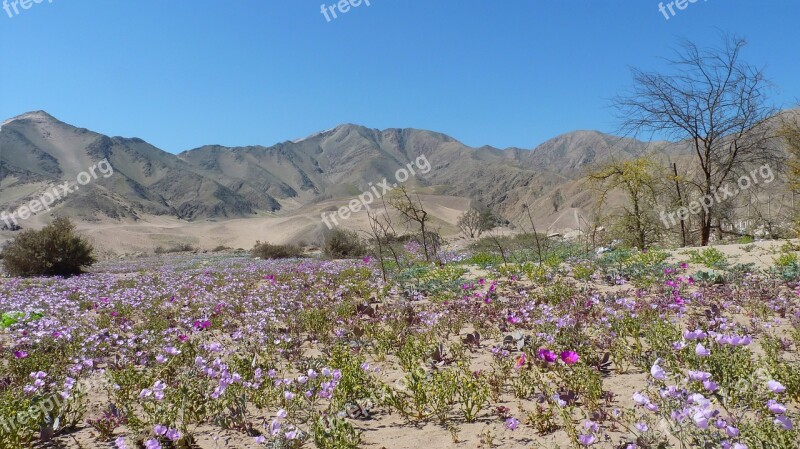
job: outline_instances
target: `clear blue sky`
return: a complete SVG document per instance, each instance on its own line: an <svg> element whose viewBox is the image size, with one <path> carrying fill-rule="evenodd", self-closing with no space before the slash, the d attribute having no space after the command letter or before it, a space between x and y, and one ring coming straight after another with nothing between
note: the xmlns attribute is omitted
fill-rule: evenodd
<svg viewBox="0 0 800 449"><path fill-rule="evenodd" d="M11 18L0 9L0 117L7 118L31 110L44 109L64 121L110 135L140 137L165 150L177 152L207 144L240 145L271 144L300 137L344 123L356 123L375 128L410 127L442 131L470 145L534 147L548 138L576 129L616 130L608 100L630 85L629 66L661 69L660 57L668 56L677 38L685 37L702 44L716 43L720 31L739 34L750 41L745 57L765 69L778 88L774 99L777 106L793 106L800 95L800 3L796 0L700 0L667 21L654 0L374 0L328 22L320 12L321 0L135 0L45 0Z"/></svg>

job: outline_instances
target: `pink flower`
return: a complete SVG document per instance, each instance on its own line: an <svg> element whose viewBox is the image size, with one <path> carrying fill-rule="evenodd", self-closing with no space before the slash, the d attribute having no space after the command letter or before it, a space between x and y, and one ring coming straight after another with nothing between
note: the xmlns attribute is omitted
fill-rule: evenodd
<svg viewBox="0 0 800 449"><path fill-rule="evenodd" d="M557 357L555 353L546 348L542 348L538 350L537 354L538 358L548 363L552 363L555 362Z"/></svg>
<svg viewBox="0 0 800 449"><path fill-rule="evenodd" d="M578 362L579 361L579 357L577 353L573 351L565 351L561 352L560 357L563 362L568 365L572 365Z"/></svg>

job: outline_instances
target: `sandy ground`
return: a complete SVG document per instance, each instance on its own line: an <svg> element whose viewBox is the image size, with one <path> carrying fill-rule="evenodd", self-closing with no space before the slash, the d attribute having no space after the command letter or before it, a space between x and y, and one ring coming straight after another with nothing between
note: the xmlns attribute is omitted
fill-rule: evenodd
<svg viewBox="0 0 800 449"><path fill-rule="evenodd" d="M257 240L279 244L292 243L319 244L328 228L322 219L324 213L333 227L335 221L329 217L340 207L347 206L349 199L337 199L306 206L286 214L278 215L264 215L251 218L189 222L168 217L148 216L137 222L130 221L126 222L107 220L99 222L77 222L78 229L91 240L103 258L152 252L158 245L167 248L180 243L187 243L202 250L211 250L219 246L250 249ZM456 224L459 216L470 207L470 200L458 197L435 195L422 195L422 200L431 216L432 227L439 230L442 235L451 236L458 234ZM341 227L362 231L370 229L366 208L345 219L334 217ZM23 223L24 228L38 228L45 225L43 218L35 217ZM14 232L0 231L0 243L14 237ZM383 206L378 202L372 205L372 211L386 214ZM403 229L402 219L392 214L393 219L399 232Z"/></svg>

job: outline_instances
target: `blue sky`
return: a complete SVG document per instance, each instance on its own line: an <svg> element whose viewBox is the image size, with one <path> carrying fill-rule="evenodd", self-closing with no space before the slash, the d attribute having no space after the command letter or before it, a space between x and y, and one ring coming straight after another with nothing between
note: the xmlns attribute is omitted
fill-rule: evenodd
<svg viewBox="0 0 800 449"><path fill-rule="evenodd" d="M556 135L578 129L616 130L609 99L630 86L630 66L659 70L679 38L684 37L704 45L717 43L719 32L736 33L748 39L747 60L764 67L777 88L774 99L777 106L794 106L800 95L800 26L800 1L700 0L666 21L654 0L374 0L328 22L320 12L322 0L159 0L45 0L11 17L0 9L0 117L6 119L26 111L44 109L63 121L110 135L140 137L165 150L177 152L207 144L237 145L270 144L301 137L348 122L376 128L409 127L442 131L470 145L531 148Z"/></svg>

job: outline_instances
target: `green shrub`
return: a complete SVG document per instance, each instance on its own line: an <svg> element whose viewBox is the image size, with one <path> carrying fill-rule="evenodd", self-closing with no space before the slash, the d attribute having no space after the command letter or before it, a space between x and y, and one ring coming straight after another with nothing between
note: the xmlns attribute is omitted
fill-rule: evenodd
<svg viewBox="0 0 800 449"><path fill-rule="evenodd" d="M798 253L785 251L780 253L778 257L773 260L774 264L769 271L773 276L782 278L786 282L800 280L800 261L797 254Z"/></svg>
<svg viewBox="0 0 800 449"><path fill-rule="evenodd" d="M367 253L367 248L355 231L347 230L336 228L326 236L323 251L327 257L337 259L364 257Z"/></svg>
<svg viewBox="0 0 800 449"><path fill-rule="evenodd" d="M75 232L75 227L68 218L58 217L49 225L40 230L30 230L22 232L3 251L3 264L7 272L13 276L68 276L80 274L84 268L90 266L96 262L92 245Z"/></svg>
<svg viewBox="0 0 800 449"><path fill-rule="evenodd" d="M302 249L293 245L278 245L257 241L251 251L251 256L263 259L278 259L297 258L303 255Z"/></svg>
<svg viewBox="0 0 800 449"><path fill-rule="evenodd" d="M717 269L722 269L728 266L728 261L726 256L720 250L710 247L699 251L690 251L686 254L690 255L689 262L696 264L700 264L708 268Z"/></svg>
<svg viewBox="0 0 800 449"><path fill-rule="evenodd" d="M753 237L748 235L745 235L740 237L736 240L737 245L738 244L750 244L754 242L755 241Z"/></svg>

